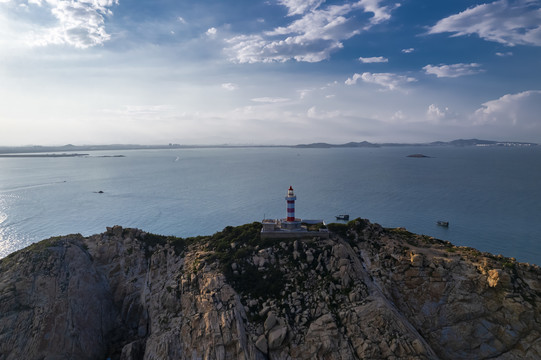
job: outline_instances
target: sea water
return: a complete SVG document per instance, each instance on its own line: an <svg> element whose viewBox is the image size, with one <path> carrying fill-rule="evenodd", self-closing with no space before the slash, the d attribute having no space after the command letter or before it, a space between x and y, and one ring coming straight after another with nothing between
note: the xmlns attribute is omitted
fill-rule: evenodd
<svg viewBox="0 0 541 360"><path fill-rule="evenodd" d="M538 228L541 223L541 147L400 147L312 149L254 148L183 149L91 152L85 157L15 158L0 158L0 258L31 243L53 236L75 233L89 235L105 231L105 226L137 227L149 232L184 237L211 234L229 225L238 225L268 218L286 217L285 191L292 185L297 196L295 216L307 219L321 219L333 223L337 214L349 214L350 218L363 217L387 227L404 227L413 232L428 235L451 242L541 265L541 236ZM429 157L425 158L411 158L406 155L421 152ZM449 228L437 226L437 220L449 221Z"/></svg>

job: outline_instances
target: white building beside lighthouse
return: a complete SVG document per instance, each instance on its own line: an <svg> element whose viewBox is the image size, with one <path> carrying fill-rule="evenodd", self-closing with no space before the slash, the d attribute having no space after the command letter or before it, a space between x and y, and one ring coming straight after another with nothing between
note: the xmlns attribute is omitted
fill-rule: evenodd
<svg viewBox="0 0 541 360"><path fill-rule="evenodd" d="M285 199L287 204L286 211L286 217L282 219L264 219L262 222L261 236L269 238L295 237L316 236L328 238L328 230L324 221L322 220L308 220L295 217L295 201L297 198L291 185L287 192Z"/></svg>

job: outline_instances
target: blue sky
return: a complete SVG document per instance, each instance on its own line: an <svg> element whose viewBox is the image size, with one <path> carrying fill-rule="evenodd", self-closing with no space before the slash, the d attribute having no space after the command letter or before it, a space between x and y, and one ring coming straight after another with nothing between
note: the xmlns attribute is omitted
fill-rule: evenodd
<svg viewBox="0 0 541 360"><path fill-rule="evenodd" d="M305 0L230 1L216 0L187 1L159 0L0 0L0 145L138 143L227 144L292 144L323 141L333 143L366 140L376 142L423 142L477 137L486 139L541 142L541 0L462 1L382 0L339 1Z"/></svg>

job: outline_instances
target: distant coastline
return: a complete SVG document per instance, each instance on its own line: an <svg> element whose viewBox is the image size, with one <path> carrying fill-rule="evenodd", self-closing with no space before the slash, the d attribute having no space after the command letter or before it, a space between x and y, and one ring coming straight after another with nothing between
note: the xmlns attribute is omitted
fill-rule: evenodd
<svg viewBox="0 0 541 360"><path fill-rule="evenodd" d="M459 139L447 142L439 141L427 143L371 143L366 141L358 142L351 142L343 144L314 143L308 144L303 144L292 146L299 148L363 148L386 147L392 147L415 146L423 147L446 146L463 147L470 146L491 147L489 146L508 147L524 147L537 146L537 143L523 142L502 141L471 139Z"/></svg>
<svg viewBox="0 0 541 360"><path fill-rule="evenodd" d="M357 142L350 142L342 144L332 144L321 142L317 143L290 145L188 145L177 144L155 145L120 144L102 145L74 145L70 144L62 146L0 146L0 157L15 157L15 156L11 154L22 154L16 157L61 157L86 156L89 154L84 154L70 153L77 151L104 151L127 150L148 150L171 149L223 148L367 148L390 147L416 146L421 147L447 146L462 147L470 146L487 147L529 147L538 146L538 143L524 142L502 141L472 139L459 139L446 142L440 141L425 143L373 143L365 141ZM40 154L47 153L42 155L26 155L29 154ZM64 152L61 154L53 154L57 152Z"/></svg>
<svg viewBox="0 0 541 360"><path fill-rule="evenodd" d="M50 158L63 157L79 157L88 156L89 154L72 153L52 154L47 153L45 154L35 153L31 153L29 154L0 154L1 159L2 158L30 158L30 157L34 158L38 157L39 158L52 157Z"/></svg>

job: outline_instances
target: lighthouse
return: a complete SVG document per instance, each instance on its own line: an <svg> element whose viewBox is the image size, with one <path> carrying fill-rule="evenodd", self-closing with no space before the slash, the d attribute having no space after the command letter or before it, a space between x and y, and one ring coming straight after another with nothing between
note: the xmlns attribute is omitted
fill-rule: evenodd
<svg viewBox="0 0 541 360"><path fill-rule="evenodd" d="M295 203L296 197L293 190L292 186L290 186L288 190L287 195L285 198L287 202L287 217L286 221L289 222L295 222Z"/></svg>
<svg viewBox="0 0 541 360"><path fill-rule="evenodd" d="M287 203L287 217L280 219L263 219L261 233L261 238L300 238L305 237L322 238L329 239L329 232L325 223L323 220L314 220L295 218L295 202L296 198L292 186L290 186L287 192L285 199Z"/></svg>

